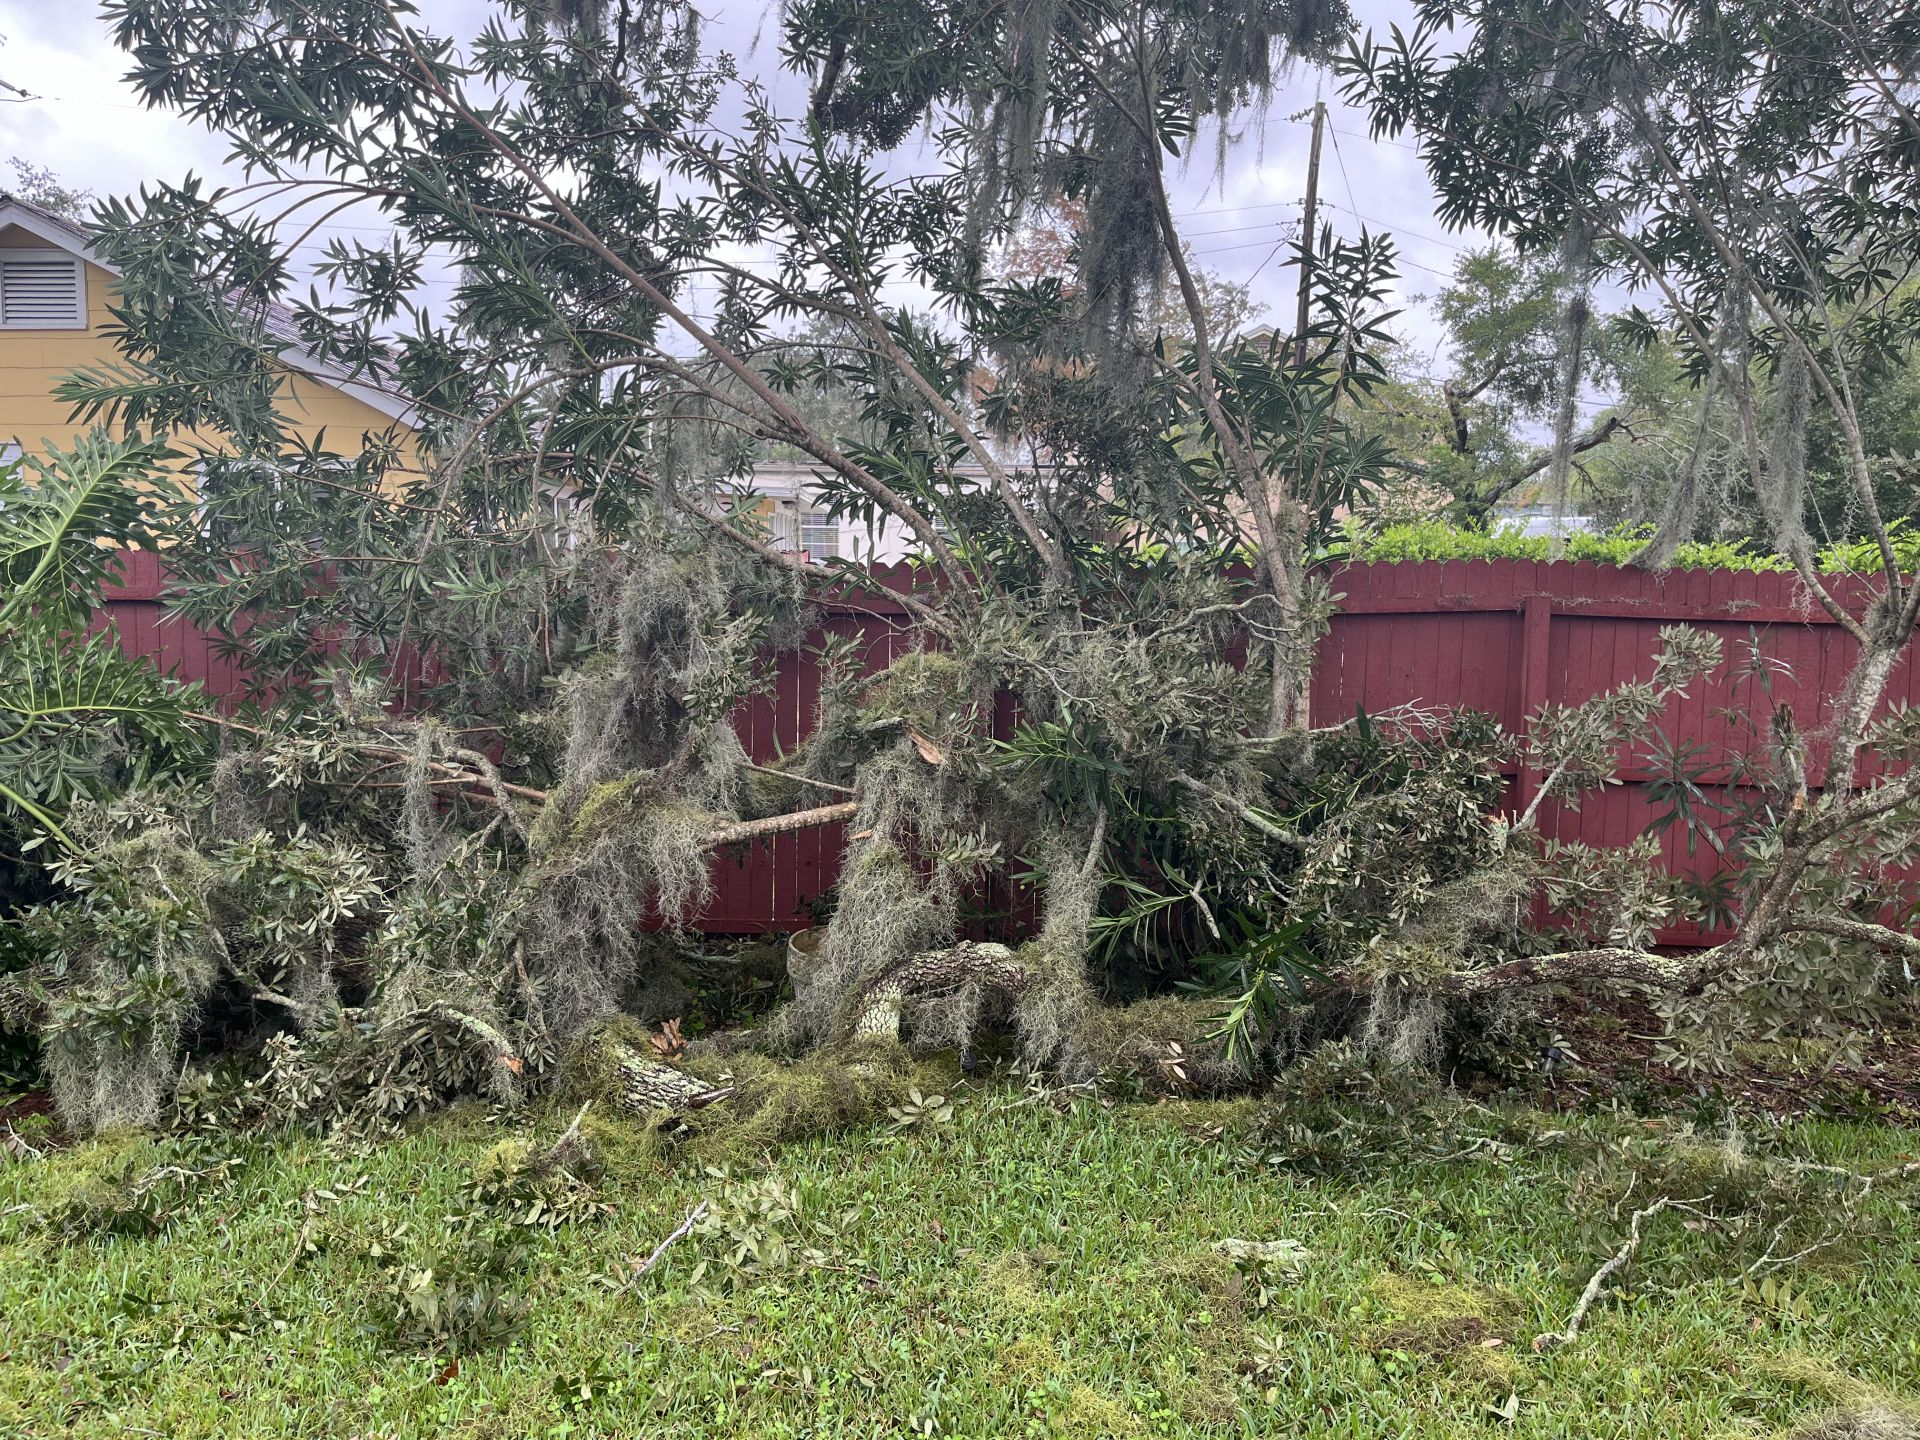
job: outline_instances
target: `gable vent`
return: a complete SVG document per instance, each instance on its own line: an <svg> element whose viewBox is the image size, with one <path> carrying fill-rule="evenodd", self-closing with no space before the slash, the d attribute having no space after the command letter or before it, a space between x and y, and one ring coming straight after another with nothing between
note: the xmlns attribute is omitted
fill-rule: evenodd
<svg viewBox="0 0 1920 1440"><path fill-rule="evenodd" d="M86 323L84 291L80 261L75 257L54 252L33 252L14 254L0 253L0 327L37 329L84 328Z"/></svg>

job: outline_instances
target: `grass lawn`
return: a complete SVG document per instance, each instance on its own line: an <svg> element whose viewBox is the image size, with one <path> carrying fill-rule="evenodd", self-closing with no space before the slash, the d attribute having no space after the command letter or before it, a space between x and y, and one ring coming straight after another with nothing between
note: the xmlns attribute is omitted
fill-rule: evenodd
<svg viewBox="0 0 1920 1440"><path fill-rule="evenodd" d="M467 1185L505 1138L551 1143L570 1113L502 1121L476 1108L362 1151L305 1136L250 1142L221 1154L235 1163L177 1203L158 1234L112 1234L98 1212L70 1204L104 1168L142 1171L178 1151L149 1141L98 1143L0 1167L0 1436L576 1436L1133 1435L1698 1437L1785 1434L1840 1406L1892 1405L1920 1392L1920 1255L1904 1202L1889 1188L1864 1202L1846 1234L1763 1289L1740 1275L1762 1247L1719 1196L1651 1221L1636 1263L1598 1303L1576 1342L1536 1355L1532 1337L1562 1328L1584 1282L1656 1191L1637 1156L1686 1144L1677 1122L1526 1116L1498 1121L1521 1140L1433 1134L1397 1154L1317 1175L1261 1161L1246 1138L1273 1116L1252 1105L1025 1103L1017 1086L955 1086L953 1117L900 1132L817 1137L723 1178L684 1158L671 1166L612 1122L592 1127L605 1166L588 1209L555 1228L521 1225L508 1205L478 1206ZM1859 1170L1896 1160L1911 1142L1897 1129L1803 1121L1763 1136L1765 1148ZM433 1297L511 1332L454 1349L428 1339ZM640 1279L621 1283L704 1197L733 1232L686 1236ZM1297 1242L1305 1252L1238 1266L1216 1247L1224 1239ZM412 1284L414 1331L398 1324L395 1284Z"/></svg>

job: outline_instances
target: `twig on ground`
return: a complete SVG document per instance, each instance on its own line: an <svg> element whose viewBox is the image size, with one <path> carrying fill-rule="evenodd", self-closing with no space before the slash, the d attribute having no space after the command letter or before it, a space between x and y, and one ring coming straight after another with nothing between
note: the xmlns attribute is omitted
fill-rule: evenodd
<svg viewBox="0 0 1920 1440"><path fill-rule="evenodd" d="M568 1127L546 1153L539 1168L544 1173L558 1168L565 1162L574 1146L579 1142L581 1124L592 1103L589 1099L581 1107Z"/></svg>
<svg viewBox="0 0 1920 1440"><path fill-rule="evenodd" d="M1783 1269L1839 1242L1845 1232L1845 1223L1871 1196L1876 1188L1920 1176L1920 1161L1910 1161L1873 1172L1858 1172L1840 1166L1803 1162L1791 1167L1802 1173L1832 1176L1846 1184L1860 1187L1843 1198L1840 1206L1841 1222L1827 1224L1819 1238L1791 1255L1776 1256L1775 1252L1792 1217L1776 1225L1763 1254L1742 1272L1744 1279L1753 1279L1765 1272Z"/></svg>
<svg viewBox="0 0 1920 1440"><path fill-rule="evenodd" d="M1629 1264L1641 1244L1643 1224L1665 1210L1682 1210L1697 1214L1706 1197L1689 1200L1676 1200L1670 1197L1663 1197L1632 1215L1627 1236L1619 1248L1592 1274L1563 1331L1543 1333L1534 1339L1532 1347L1537 1354L1577 1340L1588 1313L1598 1298L1606 1280Z"/></svg>
<svg viewBox="0 0 1920 1440"><path fill-rule="evenodd" d="M709 1209L708 1201L701 1200L682 1221L654 1250L645 1261L635 1267L627 1279L628 1286L634 1284L658 1264L668 1249L689 1233Z"/></svg>
<svg viewBox="0 0 1920 1440"><path fill-rule="evenodd" d="M1877 1185L1891 1184L1920 1175L1920 1161L1911 1161L1863 1176L1861 1190L1853 1203L1857 1204L1865 1201Z"/></svg>
<svg viewBox="0 0 1920 1440"><path fill-rule="evenodd" d="M1742 1272L1742 1278L1751 1280L1766 1272L1791 1266L1813 1254L1836 1243L1840 1237L1840 1230L1830 1225L1819 1239L1790 1255L1777 1257L1775 1252L1786 1230L1794 1217L1790 1216L1775 1225L1764 1253Z"/></svg>
<svg viewBox="0 0 1920 1440"><path fill-rule="evenodd" d="M26 1141L9 1121L0 1135L0 1151L18 1157L37 1159L41 1158L44 1152Z"/></svg>
<svg viewBox="0 0 1920 1440"><path fill-rule="evenodd" d="M1840 1166L1803 1162L1793 1166L1804 1173L1830 1175L1859 1186L1859 1191L1845 1202L1849 1209L1867 1200L1877 1187L1920 1176L1920 1160L1914 1160L1874 1172L1858 1172Z"/></svg>
<svg viewBox="0 0 1920 1440"><path fill-rule="evenodd" d="M1476 1138L1463 1148L1432 1157L1432 1163L1449 1163L1471 1157L1497 1144L1491 1137L1481 1136Z"/></svg>

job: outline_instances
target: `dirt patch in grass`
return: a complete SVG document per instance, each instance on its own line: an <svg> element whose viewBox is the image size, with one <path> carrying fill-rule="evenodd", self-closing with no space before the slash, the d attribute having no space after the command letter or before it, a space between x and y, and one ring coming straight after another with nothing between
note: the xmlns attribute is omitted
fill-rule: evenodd
<svg viewBox="0 0 1920 1440"><path fill-rule="evenodd" d="M1786 1433L1784 1440L1920 1440L1920 1414L1882 1389L1819 1356L1796 1351L1759 1358L1755 1368L1770 1378L1785 1383L1826 1404Z"/></svg>
<svg viewBox="0 0 1920 1440"><path fill-rule="evenodd" d="M1510 1386L1521 1369L1513 1354L1511 1328L1521 1308L1513 1298L1487 1287L1441 1283L1389 1272L1372 1285L1374 1296L1386 1312L1386 1323L1368 1333L1368 1347L1377 1353L1392 1352L1445 1363L1452 1369L1472 1379L1496 1386Z"/></svg>
<svg viewBox="0 0 1920 1440"><path fill-rule="evenodd" d="M1838 1412L1818 1417L1797 1427L1791 1432L1789 1440L1920 1440L1920 1422L1912 1411L1877 1405L1857 1410Z"/></svg>
<svg viewBox="0 0 1920 1440"><path fill-rule="evenodd" d="M36 1115L52 1114L52 1101L50 1092L40 1090L30 1092L7 1099L0 1099L0 1124L16 1123Z"/></svg>

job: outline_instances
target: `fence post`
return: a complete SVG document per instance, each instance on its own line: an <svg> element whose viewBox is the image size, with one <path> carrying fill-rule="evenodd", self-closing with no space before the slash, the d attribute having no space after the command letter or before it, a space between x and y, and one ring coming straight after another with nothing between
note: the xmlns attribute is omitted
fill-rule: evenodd
<svg viewBox="0 0 1920 1440"><path fill-rule="evenodd" d="M1514 800L1514 814L1521 814L1531 802L1544 777L1542 772L1528 763L1526 747L1530 739L1532 717L1548 699L1548 665L1552 613L1550 596L1533 594L1524 598L1522 610L1522 648L1520 672L1520 709L1514 730L1523 747Z"/></svg>

